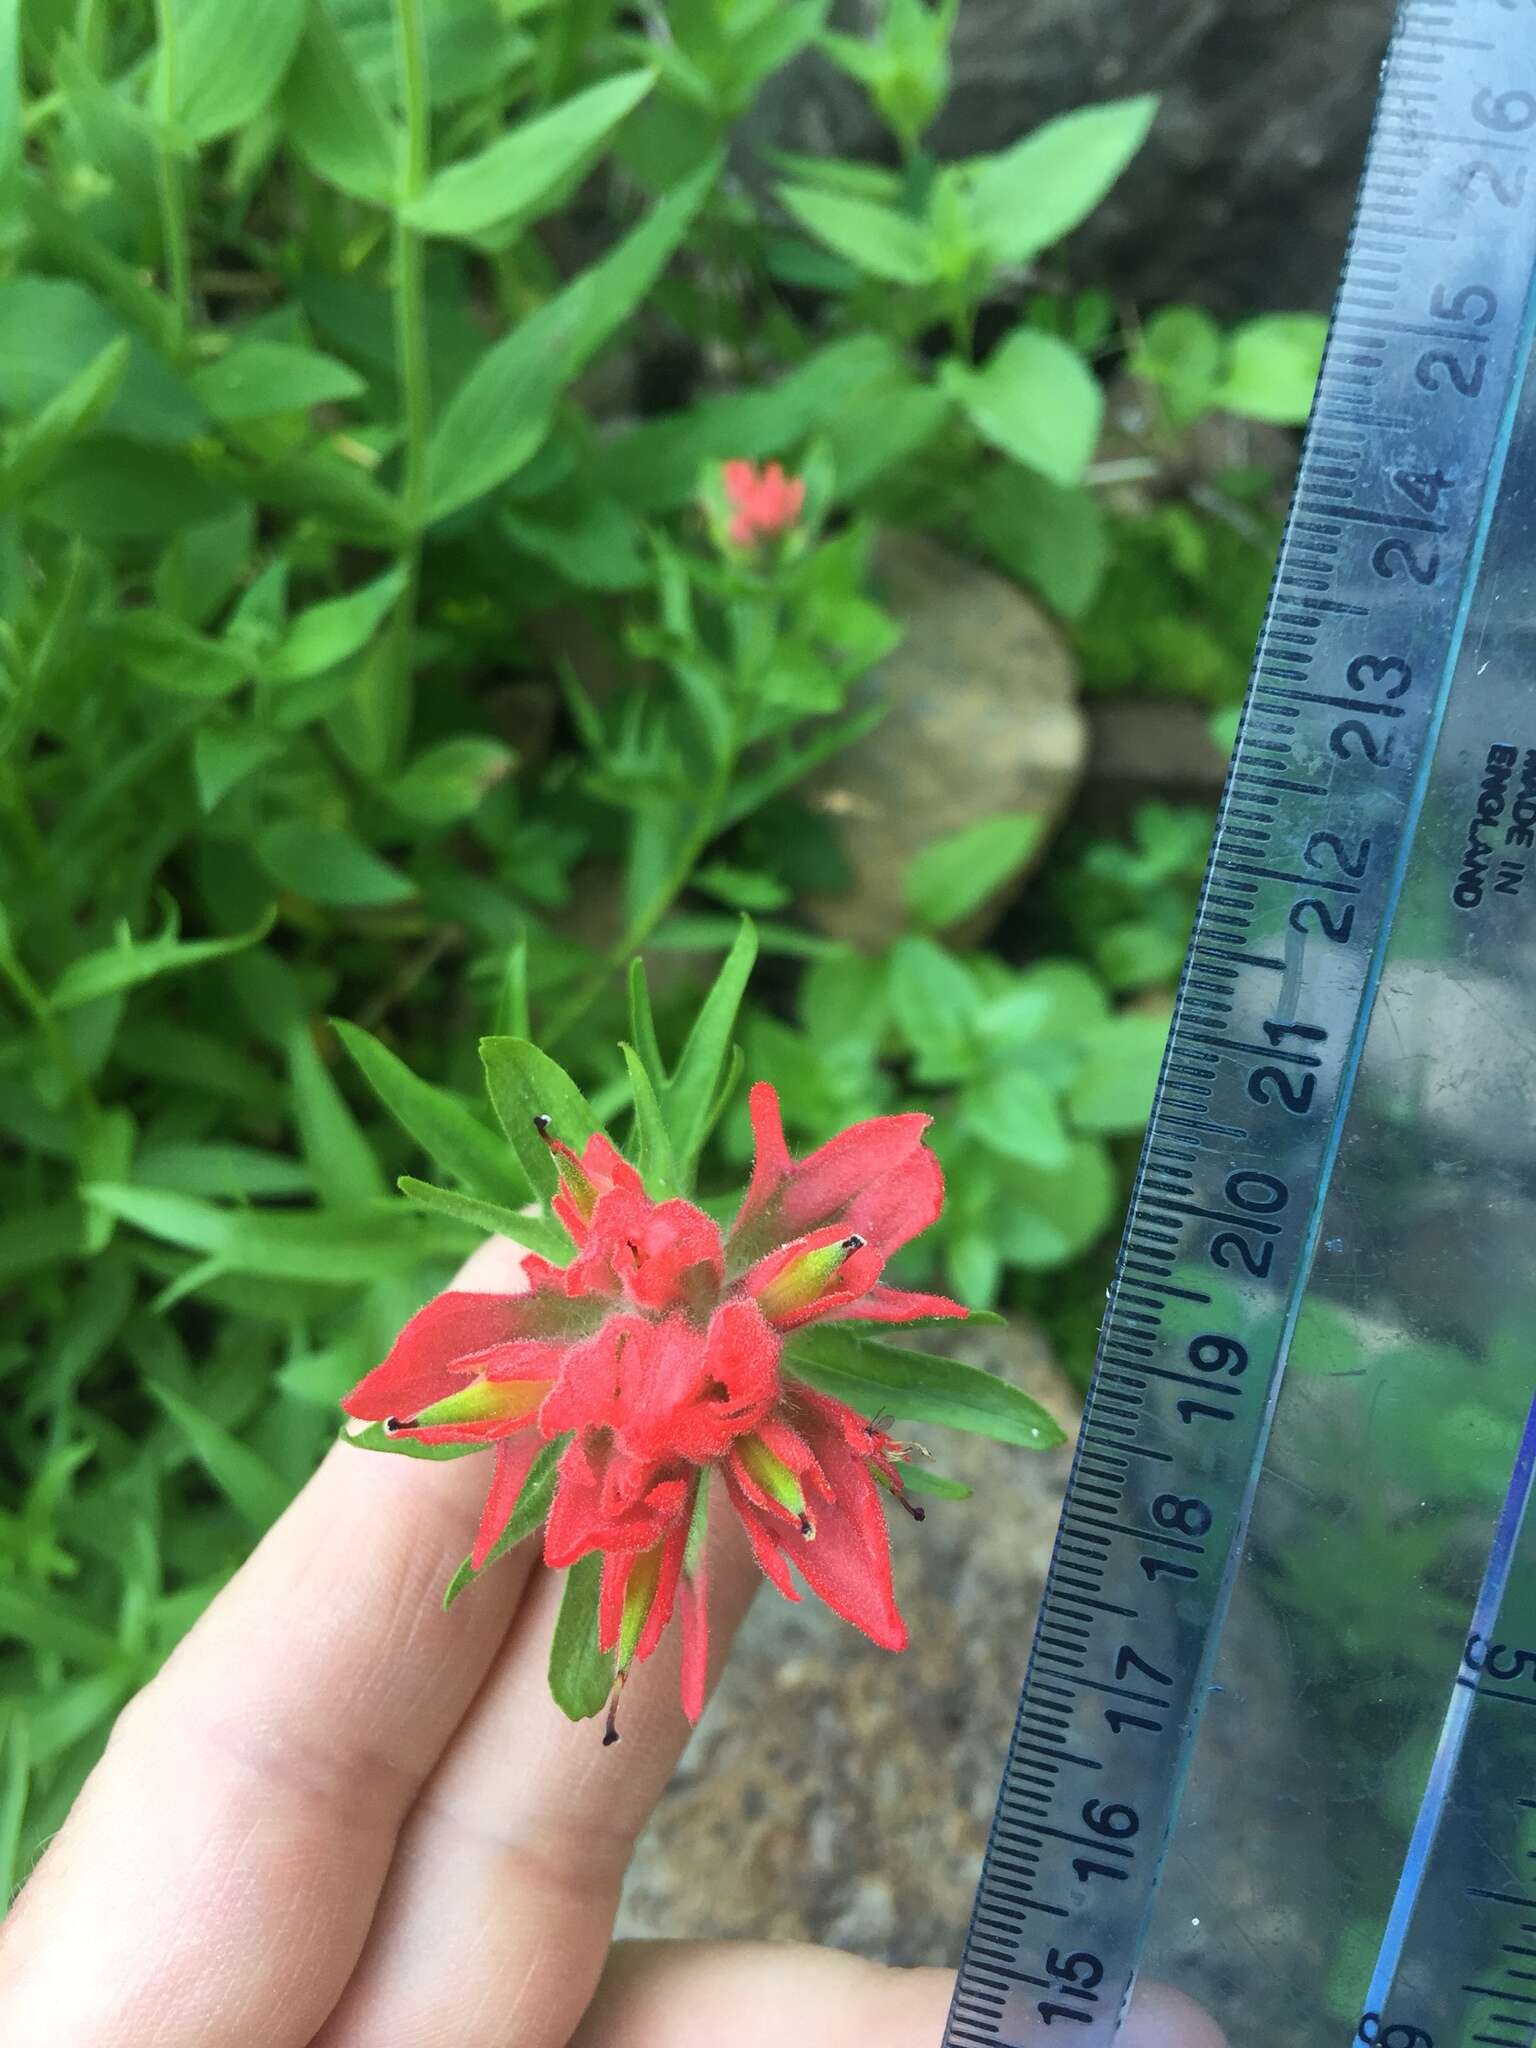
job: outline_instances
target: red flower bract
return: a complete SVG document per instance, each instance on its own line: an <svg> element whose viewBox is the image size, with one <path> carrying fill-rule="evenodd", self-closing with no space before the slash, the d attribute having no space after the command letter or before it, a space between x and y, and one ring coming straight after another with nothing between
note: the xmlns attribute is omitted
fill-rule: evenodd
<svg viewBox="0 0 1536 2048"><path fill-rule="evenodd" d="M830 1606L885 1648L902 1649L907 1635L895 1601L881 1491L904 1500L900 1447L873 1422L796 1378L783 1335L813 1320L964 1316L956 1302L881 1285L885 1260L940 1215L943 1173L923 1141L927 1118L897 1115L855 1125L798 1163L789 1156L774 1089L761 1083L750 1092L756 1156L749 1188L726 1238L704 1212L685 1200L651 1201L638 1175L600 1134L577 1156L538 1120L561 1169L555 1208L574 1240L567 1266L528 1256L524 1292L447 1292L425 1306L343 1404L349 1414L416 1441L494 1446L496 1469L470 1561L478 1571L507 1525L540 1442L564 1439L543 1541L546 1563L560 1569L595 1551L603 1556L598 1645L616 1654L618 1681L654 1648L679 1604L684 1625L683 1704L691 1719L702 1710L707 1662L703 1536L711 1489L739 1515L763 1571L789 1599L799 1598L791 1569Z"/></svg>
<svg viewBox="0 0 1536 2048"><path fill-rule="evenodd" d="M734 459L723 463L721 474L730 517L727 534L732 545L749 549L785 533L797 523L805 504L806 486L803 479L787 476L780 463L771 462L760 469L748 460Z"/></svg>

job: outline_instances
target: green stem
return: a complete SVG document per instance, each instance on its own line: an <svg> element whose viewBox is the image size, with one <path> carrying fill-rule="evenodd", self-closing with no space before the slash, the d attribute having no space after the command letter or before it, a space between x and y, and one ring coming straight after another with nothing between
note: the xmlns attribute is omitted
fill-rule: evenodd
<svg viewBox="0 0 1536 2048"><path fill-rule="evenodd" d="M6 946L0 946L0 975L9 985L20 1004L38 1026L55 1064L78 1098L88 1114L95 1115L98 1107L89 1077L77 1059L64 1028L19 958Z"/></svg>
<svg viewBox="0 0 1536 2048"><path fill-rule="evenodd" d="M174 311L173 343L178 350L184 341L191 321L191 259L183 165L170 145L175 98L177 50L173 0L155 0L160 62L160 123L157 154L157 168L164 262Z"/></svg>
<svg viewBox="0 0 1536 2048"><path fill-rule="evenodd" d="M621 972L658 926L688 882L698 860L720 829L721 816L740 754L740 739L734 731L731 742L723 753L699 801L696 824L679 849L663 881L555 1017L545 1035L550 1046L557 1045L582 1018L615 973Z"/></svg>
<svg viewBox="0 0 1536 2048"><path fill-rule="evenodd" d="M393 741L397 747L410 727L409 711L423 533L427 518L430 388L426 323L423 237L405 218L405 210L424 192L430 175L430 105L423 0L396 0L396 20L405 125L405 144L400 187L393 221L396 356L403 401L404 453L400 503L408 534L401 556L409 583L398 613L396 631L397 665Z"/></svg>

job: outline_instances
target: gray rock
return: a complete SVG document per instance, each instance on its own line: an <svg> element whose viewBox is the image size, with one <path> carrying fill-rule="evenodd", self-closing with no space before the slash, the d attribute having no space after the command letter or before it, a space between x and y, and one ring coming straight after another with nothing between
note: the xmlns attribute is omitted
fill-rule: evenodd
<svg viewBox="0 0 1536 2048"><path fill-rule="evenodd" d="M869 736L836 757L811 791L811 801L831 817L854 881L845 893L811 900L805 907L824 930L871 950L891 943L910 923L903 892L907 865L921 848L983 818L1016 810L1039 814L1044 821L1036 859L1076 790L1085 754L1086 727L1076 702L1076 677L1068 651L1043 610L1016 585L920 536L896 533L883 542L877 568L884 599L906 626L904 643L859 685L852 702L884 702L888 715Z"/></svg>
<svg viewBox="0 0 1536 2048"><path fill-rule="evenodd" d="M1083 104L1151 90L1164 95L1159 120L1145 150L1098 214L1073 238L1072 270L1082 282L1108 283L1148 306L1192 296L1230 314L1271 306L1325 309L1332 299L1393 9L1387 0L1070 0L964 0L956 26L954 93L930 140L938 154L951 159L998 149L1050 116ZM886 155L890 146L860 89L817 57L806 57L773 80L749 122L746 141L865 157ZM836 15L851 28L873 11L873 0L842 0Z"/></svg>

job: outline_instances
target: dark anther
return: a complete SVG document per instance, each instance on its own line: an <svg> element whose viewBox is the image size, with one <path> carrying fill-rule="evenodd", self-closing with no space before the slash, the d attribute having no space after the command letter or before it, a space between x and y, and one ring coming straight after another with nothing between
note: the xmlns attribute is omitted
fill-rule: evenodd
<svg viewBox="0 0 1536 2048"><path fill-rule="evenodd" d="M548 1138L551 1130L551 1119L549 1115L544 1113L534 1114L532 1121L535 1129L541 1138Z"/></svg>
<svg viewBox="0 0 1536 2048"><path fill-rule="evenodd" d="M414 1418L392 1417L385 1418L383 1427L386 1434L394 1434L414 1426Z"/></svg>
<svg viewBox="0 0 1536 2048"><path fill-rule="evenodd" d="M857 1234L851 1234L841 1241L839 1248L849 1254L865 1247L866 1241L863 1237Z"/></svg>
<svg viewBox="0 0 1536 2048"><path fill-rule="evenodd" d="M798 1520L799 1533L807 1540L813 1540L815 1533L814 1523L808 1513L802 1513Z"/></svg>
<svg viewBox="0 0 1536 2048"><path fill-rule="evenodd" d="M902 1491L895 1491L894 1496L902 1507L906 1510L915 1522L922 1523L926 1518L926 1510L914 1502Z"/></svg>

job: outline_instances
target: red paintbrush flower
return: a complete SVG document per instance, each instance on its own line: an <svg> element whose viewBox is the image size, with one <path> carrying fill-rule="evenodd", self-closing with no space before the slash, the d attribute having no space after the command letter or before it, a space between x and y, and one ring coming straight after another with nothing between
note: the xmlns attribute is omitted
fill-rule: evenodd
<svg viewBox="0 0 1536 2048"><path fill-rule="evenodd" d="M695 1720L702 1709L707 1641L701 1541L713 1481L742 1521L762 1570L789 1599L798 1598L790 1567L835 1610L885 1648L902 1649L907 1635L895 1601L881 1490L906 1503L899 1461L905 1449L855 1410L797 1381L782 1359L783 1334L811 1321L861 1318L889 1322L967 1313L947 1298L886 1288L879 1277L888 1258L940 1215L943 1173L922 1140L927 1118L899 1115L855 1125L799 1163L789 1157L774 1089L761 1083L750 1092L757 1155L748 1191L728 1235L689 1201L650 1201L637 1172L599 1135L577 1156L538 1121L561 1169L554 1205L576 1247L566 1267L528 1256L523 1293L447 1293L428 1303L343 1404L348 1413L410 1440L494 1446L497 1467L470 1561L478 1571L506 1526L539 1443L565 1438L545 1531L545 1563L561 1569L594 1552L602 1555L599 1648L615 1652L618 1682L656 1646L682 1594L684 1708Z"/></svg>
<svg viewBox="0 0 1536 2048"><path fill-rule="evenodd" d="M807 491L804 479L787 476L780 463L772 461L760 469L748 460L734 459L722 464L721 479L730 516L726 536L735 547L751 548L787 533L801 517Z"/></svg>

